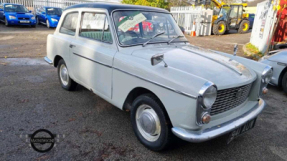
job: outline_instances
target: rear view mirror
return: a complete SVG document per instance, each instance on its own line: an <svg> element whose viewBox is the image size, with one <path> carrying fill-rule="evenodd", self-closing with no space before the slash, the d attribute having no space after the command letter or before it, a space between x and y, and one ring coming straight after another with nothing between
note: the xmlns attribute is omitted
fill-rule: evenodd
<svg viewBox="0 0 287 161"><path fill-rule="evenodd" d="M0 9L0 11L3 11L3 9Z"/></svg>

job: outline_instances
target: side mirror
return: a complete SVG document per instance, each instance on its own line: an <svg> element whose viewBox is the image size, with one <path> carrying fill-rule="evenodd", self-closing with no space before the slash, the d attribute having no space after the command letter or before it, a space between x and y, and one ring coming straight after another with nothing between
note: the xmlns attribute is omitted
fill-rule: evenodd
<svg viewBox="0 0 287 161"><path fill-rule="evenodd" d="M238 49L238 44L235 44L234 47L234 54L233 54L235 57Z"/></svg>
<svg viewBox="0 0 287 161"><path fill-rule="evenodd" d="M47 14L45 12L41 12L43 14Z"/></svg>
<svg viewBox="0 0 287 161"><path fill-rule="evenodd" d="M165 67L167 67L167 65L164 61L164 54L155 54L157 55L152 56L151 61L151 65L154 66L158 64L163 61L165 63Z"/></svg>
<svg viewBox="0 0 287 161"><path fill-rule="evenodd" d="M29 9L29 13L32 13L31 9L30 11Z"/></svg>
<svg viewBox="0 0 287 161"><path fill-rule="evenodd" d="M0 9L0 11L3 11L3 9Z"/></svg>

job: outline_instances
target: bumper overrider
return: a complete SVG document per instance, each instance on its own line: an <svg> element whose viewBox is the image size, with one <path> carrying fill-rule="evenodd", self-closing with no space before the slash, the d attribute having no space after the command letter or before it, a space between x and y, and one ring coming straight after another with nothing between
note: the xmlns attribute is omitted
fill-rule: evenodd
<svg viewBox="0 0 287 161"><path fill-rule="evenodd" d="M172 127L172 132L178 137L186 141L197 143L202 142L221 136L230 132L243 125L249 121L257 117L265 107L266 105L265 101L263 99L259 99L258 104L249 111L246 113L237 118L223 124L222 124L206 129L200 133L201 132L189 130L177 127Z"/></svg>

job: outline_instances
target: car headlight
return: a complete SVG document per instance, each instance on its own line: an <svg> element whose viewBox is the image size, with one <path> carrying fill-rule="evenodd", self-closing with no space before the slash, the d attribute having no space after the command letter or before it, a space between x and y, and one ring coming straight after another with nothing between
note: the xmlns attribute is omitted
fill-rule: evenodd
<svg viewBox="0 0 287 161"><path fill-rule="evenodd" d="M265 94L267 93L267 89L266 87L271 81L273 73L273 70L271 66L266 66L263 71L262 73L261 80L261 84L259 94L260 97L263 93Z"/></svg>
<svg viewBox="0 0 287 161"><path fill-rule="evenodd" d="M16 17L14 16L9 15L9 19L16 19Z"/></svg>
<svg viewBox="0 0 287 161"><path fill-rule="evenodd" d="M217 97L217 87L211 82L206 82L202 88L200 89L198 98L197 107L197 125L200 125L209 123L210 119L210 113L209 115L212 106L214 103Z"/></svg>
<svg viewBox="0 0 287 161"><path fill-rule="evenodd" d="M59 21L57 19L51 18L51 21Z"/></svg>
<svg viewBox="0 0 287 161"><path fill-rule="evenodd" d="M31 20L35 20L35 17L31 17Z"/></svg>

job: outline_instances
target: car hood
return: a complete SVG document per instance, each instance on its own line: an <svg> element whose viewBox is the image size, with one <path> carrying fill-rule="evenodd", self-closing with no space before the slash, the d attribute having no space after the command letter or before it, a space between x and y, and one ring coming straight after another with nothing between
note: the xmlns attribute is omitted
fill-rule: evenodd
<svg viewBox="0 0 287 161"><path fill-rule="evenodd" d="M33 14L31 13L23 13L11 12L7 12L4 14L14 16L20 18L28 18L33 17Z"/></svg>
<svg viewBox="0 0 287 161"><path fill-rule="evenodd" d="M256 73L252 70L249 69L240 63L236 61L224 56L208 50L193 46L185 46L181 47L169 47L149 48L145 48L133 51L131 55L145 59L149 61L153 55L160 54L164 54L164 59L168 66L168 68L173 68L189 75L191 75L205 79L214 83L217 85L218 89L223 89L243 85L250 83L256 79Z"/></svg>

